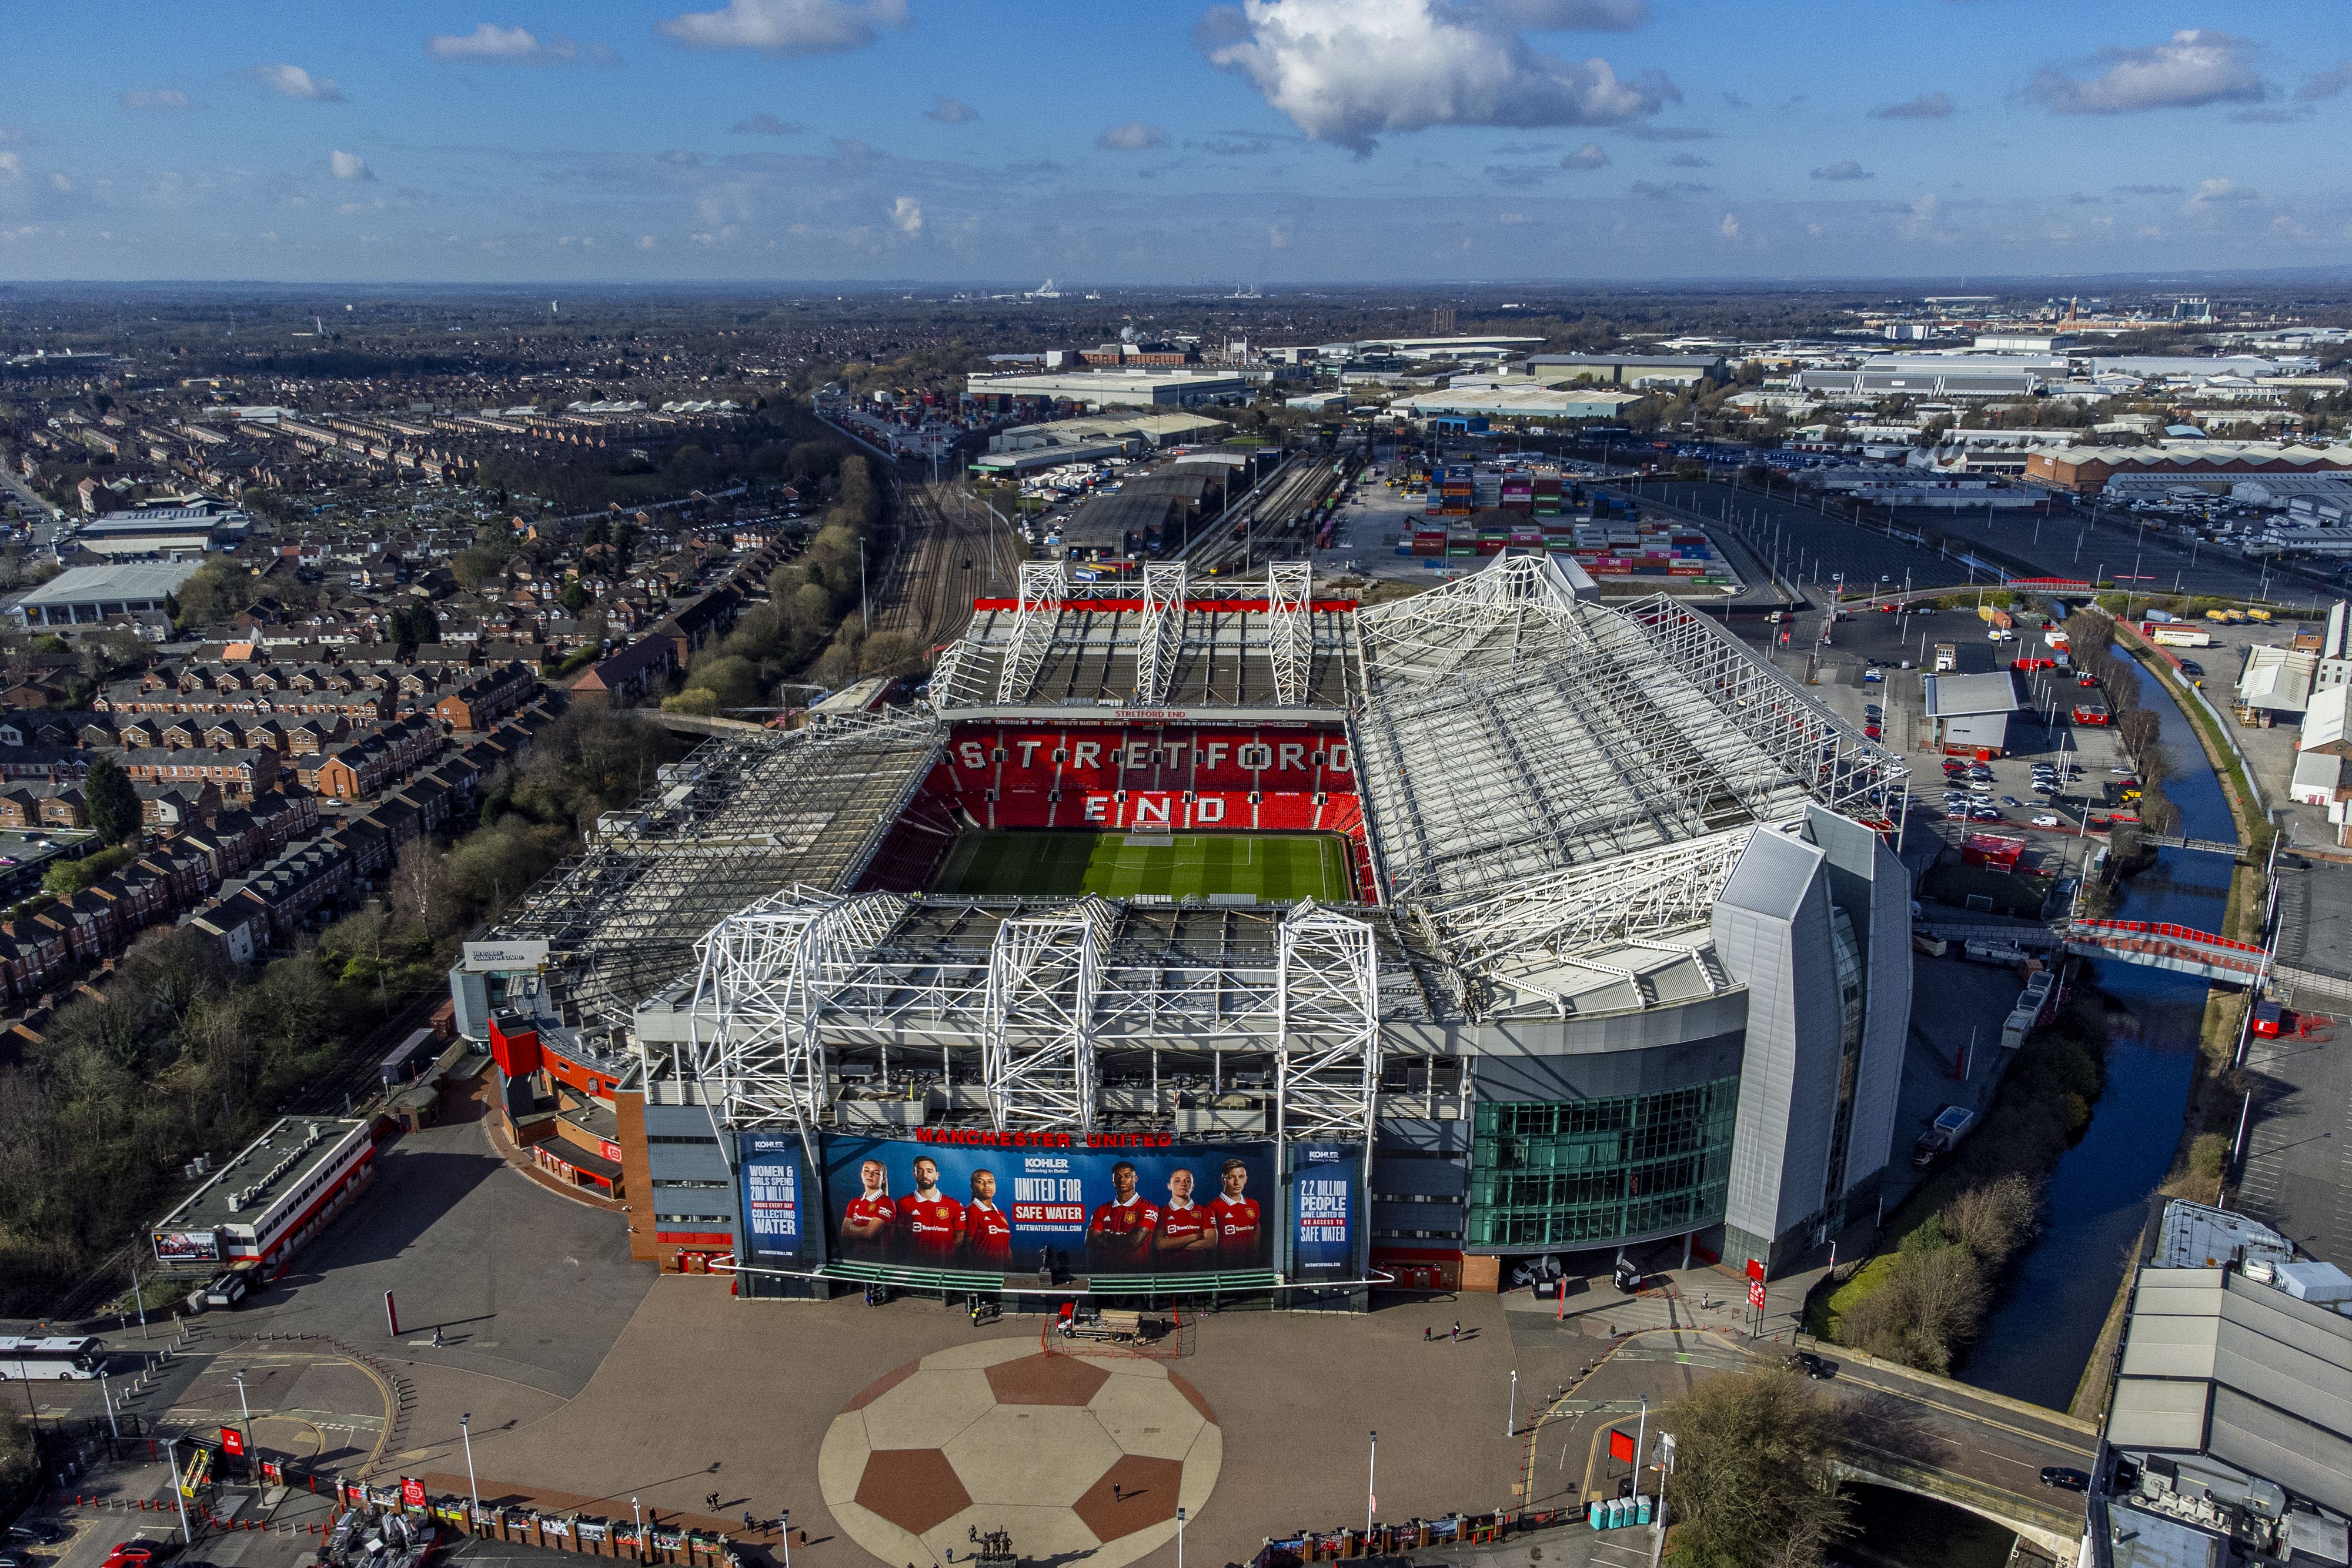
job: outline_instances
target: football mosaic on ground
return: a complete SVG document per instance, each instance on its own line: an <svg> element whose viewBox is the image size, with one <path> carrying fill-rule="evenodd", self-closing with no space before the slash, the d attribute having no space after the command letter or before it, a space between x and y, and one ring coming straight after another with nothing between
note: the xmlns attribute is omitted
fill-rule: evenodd
<svg viewBox="0 0 2352 1568"><path fill-rule="evenodd" d="M819 1482L826 1505L849 1537L886 1563L940 1562L971 1552L971 1531L1008 1531L1018 1554L1029 1561L1085 1561L1090 1568L1121 1568L1173 1539L1180 1503L1196 1520L1218 1479L1223 1439L1209 1404L1180 1375L1151 1360L1043 1354L1026 1338L958 1345L902 1366L865 1388L835 1417L819 1451Z"/></svg>
<svg viewBox="0 0 2352 1568"><path fill-rule="evenodd" d="M1153 894L1169 898L1244 896L1265 903L1292 903L1310 896L1328 903L1348 903L1353 898L1345 839L1337 834L1209 833L1104 833L1062 831L980 831L966 833L955 845L936 885L948 894L1076 895L1087 892L1121 900Z"/></svg>

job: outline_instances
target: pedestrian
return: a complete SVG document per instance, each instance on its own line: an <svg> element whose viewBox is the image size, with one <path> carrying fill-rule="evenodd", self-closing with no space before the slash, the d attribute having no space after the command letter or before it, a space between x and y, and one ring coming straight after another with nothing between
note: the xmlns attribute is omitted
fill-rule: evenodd
<svg viewBox="0 0 2352 1568"><path fill-rule="evenodd" d="M1123 1484L1114 1480L1114 1502L1123 1502Z"/></svg>
<svg viewBox="0 0 2352 1568"><path fill-rule="evenodd" d="M1452 1342L1458 1343L1461 1336L1461 1326L1457 1321L1452 1325Z"/></svg>
<svg viewBox="0 0 2352 1568"><path fill-rule="evenodd" d="M706 1507L715 1510L719 1501L719 1494L715 1491L707 1495Z"/></svg>
<svg viewBox="0 0 2352 1568"><path fill-rule="evenodd" d="M441 1327L436 1325L433 1332L432 1343L435 1348L442 1348L444 1344L444 1334Z"/></svg>
<svg viewBox="0 0 2352 1568"><path fill-rule="evenodd" d="M1433 1330L1425 1324L1424 1329L1424 1343L1430 1343L1433 1341Z"/></svg>
<svg viewBox="0 0 2352 1568"><path fill-rule="evenodd" d="M743 1516L744 1528L748 1531L756 1529L754 1517L751 1511L746 1511Z"/></svg>

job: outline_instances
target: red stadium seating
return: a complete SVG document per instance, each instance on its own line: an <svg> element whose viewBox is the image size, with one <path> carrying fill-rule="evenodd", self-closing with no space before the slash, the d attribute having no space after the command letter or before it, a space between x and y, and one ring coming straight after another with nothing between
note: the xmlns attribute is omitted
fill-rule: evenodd
<svg viewBox="0 0 2352 1568"><path fill-rule="evenodd" d="M1350 841L1359 899L1377 901L1349 744L1343 730L1319 725L975 724L955 726L944 756L885 842L861 885L904 891L921 886L934 873L961 827L1195 831L1318 831L1345 834Z"/></svg>

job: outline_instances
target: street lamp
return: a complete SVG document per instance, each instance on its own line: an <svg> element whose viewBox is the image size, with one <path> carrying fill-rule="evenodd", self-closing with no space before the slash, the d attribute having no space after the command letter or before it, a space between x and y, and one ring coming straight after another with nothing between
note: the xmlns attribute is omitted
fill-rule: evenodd
<svg viewBox="0 0 2352 1568"><path fill-rule="evenodd" d="M1365 1535L1368 1541L1371 1535L1376 1507L1377 1429L1369 1431L1370 1444L1368 1468L1367 1518Z"/></svg>
<svg viewBox="0 0 2352 1568"><path fill-rule="evenodd" d="M1176 1511L1176 1568L1182 1568L1183 1559L1183 1543L1184 1527L1187 1517L1187 1510L1182 1505L1179 1505Z"/></svg>
<svg viewBox="0 0 2352 1568"><path fill-rule="evenodd" d="M475 1515L479 1513L478 1488L470 1450L470 1413L460 1414L461 1436L464 1445L468 1473L469 1490ZM469 1520L469 1527L474 1521Z"/></svg>
<svg viewBox="0 0 2352 1568"><path fill-rule="evenodd" d="M1515 1367L1511 1373L1509 1410L1507 1419L1507 1438L1516 1434L1516 1387L1518 1375Z"/></svg>
<svg viewBox="0 0 2352 1568"><path fill-rule="evenodd" d="M245 1446L248 1455L252 1453L253 1445L250 1428L250 1414L247 1396L245 1374L242 1368L234 1374L234 1380L239 1391Z"/></svg>

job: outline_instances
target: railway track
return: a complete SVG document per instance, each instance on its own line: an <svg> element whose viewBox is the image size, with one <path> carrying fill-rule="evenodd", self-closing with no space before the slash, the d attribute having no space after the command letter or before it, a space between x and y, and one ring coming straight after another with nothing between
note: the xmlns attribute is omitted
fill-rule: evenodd
<svg viewBox="0 0 2352 1568"><path fill-rule="evenodd" d="M1229 573L1271 559L1303 559L1313 543L1303 533L1303 521L1330 490L1342 474L1338 460L1319 459L1304 464L1278 482L1272 490L1251 508L1252 517L1246 536L1234 538L1232 522L1223 521L1195 539L1181 557L1196 573Z"/></svg>
<svg viewBox="0 0 2352 1568"><path fill-rule="evenodd" d="M950 486L905 485L900 489L900 541L877 604L873 631L908 635L928 650L959 635L971 618L971 601L978 597L1009 597L1017 588L1017 558L1011 537L992 513Z"/></svg>

